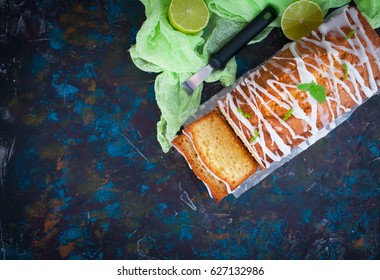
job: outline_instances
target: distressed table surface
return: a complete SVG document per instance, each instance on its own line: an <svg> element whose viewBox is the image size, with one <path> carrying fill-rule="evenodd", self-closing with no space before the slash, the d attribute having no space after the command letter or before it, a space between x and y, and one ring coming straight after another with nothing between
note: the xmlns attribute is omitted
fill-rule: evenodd
<svg viewBox="0 0 380 280"><path fill-rule="evenodd" d="M237 199L230 195L218 205L208 195L204 186L193 174L183 159L175 151L163 154L156 140L156 124L160 116L154 97L154 75L139 71L131 61L128 50L145 18L143 5L138 1L1 1L0 28L0 258L9 259L380 259L380 97L376 96L358 109L348 121ZM259 44L247 47L237 56L239 76L272 55L288 41L275 29L266 40ZM203 101L223 88L220 84L206 85Z"/></svg>

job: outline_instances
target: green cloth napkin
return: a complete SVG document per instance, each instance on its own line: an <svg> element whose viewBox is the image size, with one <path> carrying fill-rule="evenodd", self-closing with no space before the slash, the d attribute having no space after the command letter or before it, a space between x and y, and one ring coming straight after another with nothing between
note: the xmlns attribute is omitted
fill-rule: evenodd
<svg viewBox="0 0 380 280"><path fill-rule="evenodd" d="M157 138L164 152L168 152L171 147L171 141L175 136L188 117L197 111L201 99L202 85L190 96L179 85L194 73L207 64L210 54L216 51L244 26L248 22L254 18L266 5L271 4L279 11L279 17L249 43L259 42L265 38L273 28L280 26L280 20L283 12L293 0L205 0L211 14L208 26L201 32L195 35L186 35L173 29L167 18L168 8L171 0L140 0L145 6L146 19L136 37L136 44L130 47L130 55L136 66L142 70L148 72L160 73L155 80L155 94L158 106L161 111L161 118L157 125ZM227 63L225 69L213 72L206 82L220 81L225 87L233 84L236 79L236 72L237 66L234 58ZM378 0L361 0L356 3L374 28L379 27L380 9ZM315 0L325 13L331 8L343 6L350 0Z"/></svg>
<svg viewBox="0 0 380 280"><path fill-rule="evenodd" d="M365 18L366 18L373 28L379 28L380 26L380 1L378 0L355 0L356 5L363 14Z"/></svg>

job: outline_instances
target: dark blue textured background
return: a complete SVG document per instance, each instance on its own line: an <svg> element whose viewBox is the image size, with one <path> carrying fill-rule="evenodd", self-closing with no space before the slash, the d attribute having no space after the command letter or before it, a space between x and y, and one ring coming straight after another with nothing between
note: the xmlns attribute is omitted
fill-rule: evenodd
<svg viewBox="0 0 380 280"><path fill-rule="evenodd" d="M176 152L162 153L156 139L156 124L160 116L155 100L153 87L155 76L138 70L131 61L128 50L145 18L143 5L137 0L103 1L2 1L0 20L0 258L9 259L339 259L380 259L380 97L376 96L358 109L350 119L327 136L237 199L230 195L217 205L209 196L203 185L193 174L183 159ZM239 76L269 57L287 42L279 30L274 30L266 40L259 44L247 47L237 56ZM218 83L205 86L204 101L223 87Z"/></svg>

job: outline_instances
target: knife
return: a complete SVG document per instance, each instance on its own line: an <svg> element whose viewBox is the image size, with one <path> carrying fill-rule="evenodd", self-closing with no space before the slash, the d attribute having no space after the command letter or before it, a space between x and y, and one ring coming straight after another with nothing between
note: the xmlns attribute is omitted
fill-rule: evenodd
<svg viewBox="0 0 380 280"><path fill-rule="evenodd" d="M210 75L213 70L217 70L223 68L228 61L254 37L257 35L266 27L277 17L277 12L272 6L268 6L262 10L257 17L256 17L247 25L236 35L218 51L210 56L209 64L202 68L187 80L180 85L190 94Z"/></svg>

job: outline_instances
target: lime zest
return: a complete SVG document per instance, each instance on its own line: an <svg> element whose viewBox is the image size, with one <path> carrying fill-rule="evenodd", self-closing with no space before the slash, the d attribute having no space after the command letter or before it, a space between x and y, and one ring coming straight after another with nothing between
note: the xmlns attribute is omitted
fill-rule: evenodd
<svg viewBox="0 0 380 280"><path fill-rule="evenodd" d="M250 119L251 117L251 115L250 114L245 112L240 108L238 108L237 111L245 117L245 118Z"/></svg>
<svg viewBox="0 0 380 280"><path fill-rule="evenodd" d="M254 142L258 137L259 135L259 133L257 129L255 129L254 132L254 134L249 140L250 143Z"/></svg>
<svg viewBox="0 0 380 280"><path fill-rule="evenodd" d="M347 41L352 38L352 37L355 33L355 31L356 30L352 29L347 33L347 35L345 39Z"/></svg>
<svg viewBox="0 0 380 280"><path fill-rule="evenodd" d="M344 80L347 80L348 78L348 74L349 76L348 71L348 67L346 63L343 63L342 66L344 70Z"/></svg>
<svg viewBox="0 0 380 280"><path fill-rule="evenodd" d="M289 119L292 114L294 110L293 108L290 108L286 113L284 117L283 116L283 121L285 121Z"/></svg>

